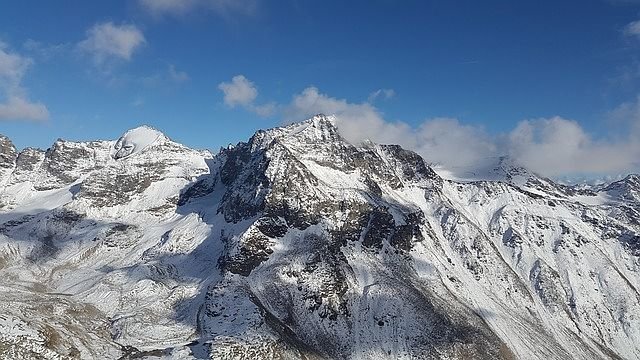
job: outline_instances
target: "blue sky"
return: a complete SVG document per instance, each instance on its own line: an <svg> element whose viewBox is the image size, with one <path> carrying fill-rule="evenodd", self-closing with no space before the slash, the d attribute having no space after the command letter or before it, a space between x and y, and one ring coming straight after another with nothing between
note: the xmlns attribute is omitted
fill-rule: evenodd
<svg viewBox="0 0 640 360"><path fill-rule="evenodd" d="M193 147L213 149L248 138L255 130L302 119L315 111L341 114L346 136L355 140L366 137L385 142L397 142L416 150L434 162L460 167L479 162L477 154L487 157L508 153L533 169L557 176L573 173L618 174L638 169L640 126L640 22L640 1L417 1L193 0L67 1L63 2L24 0L0 4L0 132L12 138L18 147L33 146L47 148L57 137L73 140L116 138L127 129L142 124L152 125L176 140ZM452 143L455 149L467 147L453 157L445 155ZM570 153L560 161L548 158L559 151ZM602 164L590 165L591 159L602 159ZM624 157L611 165L610 157Z"/></svg>

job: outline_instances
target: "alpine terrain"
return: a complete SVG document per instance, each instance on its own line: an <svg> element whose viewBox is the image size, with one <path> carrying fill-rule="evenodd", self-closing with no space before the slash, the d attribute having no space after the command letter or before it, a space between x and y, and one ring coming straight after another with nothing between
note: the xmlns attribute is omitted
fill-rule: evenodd
<svg viewBox="0 0 640 360"><path fill-rule="evenodd" d="M47 151L29 148L18 152L9 138L0 136L0 359L136 359L140 358L297 359L640 359L640 175L601 186L562 186L503 159L486 177L472 181L448 180L438 175L421 156L397 146L366 143L354 146L341 137L334 117L319 115L306 121L257 133L247 141L220 150L218 154L190 149L147 126L130 130L116 141L71 142L58 139Z"/></svg>

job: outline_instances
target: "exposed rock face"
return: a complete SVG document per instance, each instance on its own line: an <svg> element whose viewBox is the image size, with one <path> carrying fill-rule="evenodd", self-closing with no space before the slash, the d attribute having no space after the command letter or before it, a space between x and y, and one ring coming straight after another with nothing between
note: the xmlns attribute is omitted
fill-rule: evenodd
<svg viewBox="0 0 640 360"><path fill-rule="evenodd" d="M35 190L50 190L66 186L71 184L77 180L83 175L102 165L95 153L108 148L109 144L105 142L75 143L62 140L58 140L46 151L44 160L42 164L43 174L43 179L34 184Z"/></svg>
<svg viewBox="0 0 640 360"><path fill-rule="evenodd" d="M16 184L33 180L32 176L35 175L37 170L41 167L45 157L45 152L39 149L30 148L26 148L19 153L16 162L16 168L12 175L12 184Z"/></svg>
<svg viewBox="0 0 640 360"><path fill-rule="evenodd" d="M0 184L6 182L8 176L11 172L15 166L16 158L16 149L10 139L5 136L0 135Z"/></svg>
<svg viewBox="0 0 640 360"><path fill-rule="evenodd" d="M45 153L30 148L16 155L9 145L0 147L0 159L8 170L0 197L8 204L0 213L0 282L5 292L24 291L24 299L10 298L17 306L0 305L9 316L0 321L0 348L25 358L68 358L165 356L174 358L251 359L368 359L395 358L474 359L588 359L640 357L640 228L637 176L601 188L586 190L560 185L504 162L496 169L502 181L455 182L441 179L418 155L394 145L365 144L359 147L342 140L332 118L320 115L302 123L259 132L246 142L222 150L216 156L184 147L155 130L146 127L130 130L120 140L83 143L59 141ZM45 297L52 308L34 309L28 305ZM29 319L50 319L55 312L54 324Z"/></svg>

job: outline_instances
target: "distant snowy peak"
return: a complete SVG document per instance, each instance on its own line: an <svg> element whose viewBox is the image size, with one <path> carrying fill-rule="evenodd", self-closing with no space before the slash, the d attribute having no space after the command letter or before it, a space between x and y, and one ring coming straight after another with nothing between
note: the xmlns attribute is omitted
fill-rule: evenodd
<svg viewBox="0 0 640 360"><path fill-rule="evenodd" d="M640 201L640 175L635 174L631 174L621 180L612 183L605 187L604 187L602 191L606 192L608 195L618 200L625 201L630 201L635 202Z"/></svg>
<svg viewBox="0 0 640 360"><path fill-rule="evenodd" d="M481 182L486 181L493 182L497 181L511 184L517 186L522 186L534 179L540 178L538 176L518 164L511 158L506 156L488 158L484 160L482 165L475 164L464 167L460 166L453 168L443 164L437 164L431 163L429 164L438 175L445 179L462 183Z"/></svg>
<svg viewBox="0 0 640 360"><path fill-rule="evenodd" d="M152 145L165 142L169 140L163 133L149 126L142 126L135 128L128 131L116 141L114 148L113 159L119 159L124 158L141 152Z"/></svg>
<svg viewBox="0 0 640 360"><path fill-rule="evenodd" d="M633 197L633 192L628 189L630 181L626 179L609 185L593 186L585 184L563 184L530 171L508 156L503 156L487 161L487 165L483 167L472 166L468 168L461 168L451 169L441 165L431 165L434 171L443 178L457 183L487 183L498 182L507 183L533 195L553 198L568 199L593 205L607 203L607 199L616 199L621 197L618 193L627 194L627 198L634 200L640 199L640 196ZM634 175L630 175L627 179L633 179ZM598 196L603 191L603 197Z"/></svg>

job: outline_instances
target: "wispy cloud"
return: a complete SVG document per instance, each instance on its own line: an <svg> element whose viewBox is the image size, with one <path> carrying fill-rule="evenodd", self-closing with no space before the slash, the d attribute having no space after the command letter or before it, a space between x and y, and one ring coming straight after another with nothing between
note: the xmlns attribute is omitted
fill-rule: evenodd
<svg viewBox="0 0 640 360"><path fill-rule="evenodd" d="M175 66L176 65L170 64L168 68L168 70L169 78L173 81L177 83L181 83L190 80L190 77L185 71L177 70Z"/></svg>
<svg viewBox="0 0 640 360"><path fill-rule="evenodd" d="M107 61L111 60L130 61L133 55L146 41L142 31L133 25L117 25L111 22L106 22L96 24L87 30L85 39L78 43L78 49L92 56L97 65L103 65Z"/></svg>
<svg viewBox="0 0 640 360"><path fill-rule="evenodd" d="M169 64L165 69L161 70L155 72L150 75L142 77L135 80L145 86L154 88L161 87L165 87L171 85L177 85L182 84L189 81L190 77L188 73L184 71L177 69L175 65Z"/></svg>
<svg viewBox="0 0 640 360"><path fill-rule="evenodd" d="M168 16L178 17L198 11L210 11L219 15L228 16L236 14L245 15L251 15L255 13L258 5L258 0L139 0L138 2L141 7L151 15L157 18Z"/></svg>
<svg viewBox="0 0 640 360"><path fill-rule="evenodd" d="M369 103L373 103L374 102L378 99L380 98L384 100L392 99L395 95L395 91L392 89L378 89L370 94L367 99Z"/></svg>
<svg viewBox="0 0 640 360"><path fill-rule="evenodd" d="M65 53L69 50L72 44L68 43L64 43L48 44L38 41L32 39L28 39L21 45L24 51L35 56L36 58L41 59L47 60Z"/></svg>
<svg viewBox="0 0 640 360"><path fill-rule="evenodd" d="M273 102L272 102L260 105L252 105L248 108L258 115L262 117L267 117L271 116L277 112L277 104Z"/></svg>
<svg viewBox="0 0 640 360"><path fill-rule="evenodd" d="M0 80L4 88L18 88L23 77L28 68L32 65L33 61L29 58L20 55L9 50L7 45L0 42Z"/></svg>
<svg viewBox="0 0 640 360"><path fill-rule="evenodd" d="M129 104L134 107L139 107L143 106L145 102L143 98L137 97L139 98L136 98Z"/></svg>
<svg viewBox="0 0 640 360"><path fill-rule="evenodd" d="M640 20L632 22L625 26L624 31L625 35L629 36L633 36L639 38L640 40Z"/></svg>
<svg viewBox="0 0 640 360"><path fill-rule="evenodd" d="M607 2L614 5L631 5L640 4L640 0L604 0Z"/></svg>
<svg viewBox="0 0 640 360"><path fill-rule="evenodd" d="M41 121L49 119L49 112L44 104L37 102L32 102L28 99L26 90L22 84L23 78L28 69L33 63L32 59L11 51L6 44L0 42L0 96L4 97L4 101L0 103L0 120L24 120Z"/></svg>
<svg viewBox="0 0 640 360"><path fill-rule="evenodd" d="M139 0L140 6L154 16L162 16L167 14L176 15L182 15L188 12L193 10L198 4L198 0Z"/></svg>

